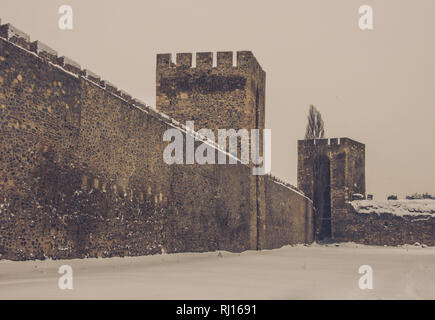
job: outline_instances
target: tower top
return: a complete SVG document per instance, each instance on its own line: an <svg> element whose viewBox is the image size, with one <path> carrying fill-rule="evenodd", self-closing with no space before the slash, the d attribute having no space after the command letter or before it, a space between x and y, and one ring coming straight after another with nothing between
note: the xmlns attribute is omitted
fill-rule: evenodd
<svg viewBox="0 0 435 320"><path fill-rule="evenodd" d="M172 60L172 53L157 54L157 69L180 68L188 68L209 69L244 68L249 67L253 63L259 65L251 51L240 51L234 52L230 51L216 52L216 62L214 67L213 63L215 54L212 52L199 52L195 54L197 56L193 59L194 54L190 53L176 53L175 60L175 64ZM195 60L195 67L193 64L193 60Z"/></svg>
<svg viewBox="0 0 435 320"><path fill-rule="evenodd" d="M264 128L265 101L265 74L251 51L236 51L216 52L216 62L213 66L213 52L204 52L196 53L196 66L192 65L193 53L177 53L175 64L172 60L172 54L157 54L156 91L156 105L157 109L180 122L195 121L195 128L221 129L242 129Z"/></svg>

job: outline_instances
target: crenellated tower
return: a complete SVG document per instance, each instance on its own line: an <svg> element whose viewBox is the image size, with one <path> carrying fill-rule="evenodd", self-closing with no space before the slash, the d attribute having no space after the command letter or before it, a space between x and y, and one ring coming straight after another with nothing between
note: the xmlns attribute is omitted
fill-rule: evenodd
<svg viewBox="0 0 435 320"><path fill-rule="evenodd" d="M353 195L360 194L365 198L365 145L348 138L331 138L333 139L298 140L298 188L302 190L308 197L312 199L316 209L315 218L315 234L317 240L339 237L342 229L341 222L343 215L347 213L347 207L346 203L351 200Z"/></svg>
<svg viewBox="0 0 435 320"><path fill-rule="evenodd" d="M184 124L188 121L193 120L195 124L195 130L206 128L214 131L216 142L218 137L217 129L248 129L260 129L259 151L262 156L263 141L262 135L265 124L265 74L251 51L238 51L236 55L236 61L233 61L234 52L216 52L216 66L213 65L213 53L209 52L196 53L196 66L192 65L192 53L176 53L176 63L172 62L172 54L157 54L156 83L156 106L158 110ZM251 221L250 236L252 249L259 249L263 247L265 235L265 222L266 212L264 176L251 176L249 185ZM241 152L239 144L238 154L240 158ZM252 140L250 146L253 146Z"/></svg>
<svg viewBox="0 0 435 320"><path fill-rule="evenodd" d="M194 120L196 129L204 128L215 129L251 129L255 128L264 129L265 121L265 74L251 51L241 51L236 54L237 59L233 63L233 52L217 52L216 59L216 66L213 66L213 52L196 53L196 66L192 67L192 53L176 53L176 63L172 62L171 54L157 54L156 91L156 108L184 124L187 120Z"/></svg>

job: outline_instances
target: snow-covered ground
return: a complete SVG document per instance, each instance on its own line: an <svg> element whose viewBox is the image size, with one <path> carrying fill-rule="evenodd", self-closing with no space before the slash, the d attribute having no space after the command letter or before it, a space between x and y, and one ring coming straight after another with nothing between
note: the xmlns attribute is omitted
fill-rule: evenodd
<svg viewBox="0 0 435 320"><path fill-rule="evenodd" d="M287 246L280 249L259 252L253 251L236 254L224 252L202 253L191 253L122 258L50 261L34 261L22 262L0 261L0 299L435 299L435 247L423 248L419 246L387 247L372 247L348 243L337 245ZM70 265L73 270L73 290L59 290L58 285L58 270L61 265ZM360 265L370 265L373 270L373 290L361 290L357 284L361 276L358 272Z"/></svg>
<svg viewBox="0 0 435 320"><path fill-rule="evenodd" d="M399 216L431 216L435 217L435 200L387 200L383 201L367 200L358 200L356 201L352 201L351 203L355 210L359 213L377 213L375 214L390 213Z"/></svg>

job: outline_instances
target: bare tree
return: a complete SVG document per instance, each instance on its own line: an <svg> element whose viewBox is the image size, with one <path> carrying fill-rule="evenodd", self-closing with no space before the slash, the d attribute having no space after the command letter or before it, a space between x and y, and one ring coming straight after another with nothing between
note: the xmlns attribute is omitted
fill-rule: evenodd
<svg viewBox="0 0 435 320"><path fill-rule="evenodd" d="M308 125L307 123L305 138L306 140L311 139L320 139L324 138L325 132L324 127L324 123L322 119L322 117L319 111L312 105L310 105L308 119Z"/></svg>

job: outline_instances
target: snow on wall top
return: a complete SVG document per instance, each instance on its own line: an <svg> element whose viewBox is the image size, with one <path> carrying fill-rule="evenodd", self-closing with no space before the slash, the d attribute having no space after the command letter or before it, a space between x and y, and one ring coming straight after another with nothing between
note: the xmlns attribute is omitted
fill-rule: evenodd
<svg viewBox="0 0 435 320"><path fill-rule="evenodd" d="M387 213L388 214L392 214L398 216L426 216L435 217L435 200L428 200L387 200L383 201L365 200L359 200L350 202L353 207L357 213L364 214L375 213L379 215Z"/></svg>

